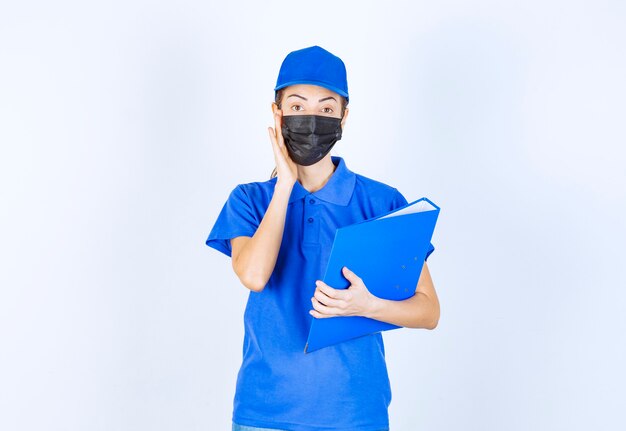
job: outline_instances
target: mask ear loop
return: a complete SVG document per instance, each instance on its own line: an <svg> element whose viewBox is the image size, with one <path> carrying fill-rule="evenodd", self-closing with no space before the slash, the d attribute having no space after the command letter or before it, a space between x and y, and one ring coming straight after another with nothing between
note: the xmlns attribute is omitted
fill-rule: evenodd
<svg viewBox="0 0 626 431"><path fill-rule="evenodd" d="M339 135L343 134L343 127L342 123L345 113L345 109L342 110L342 115L339 120L340 120L339 125L339 132L336 132L336 136L337 135L341 136Z"/></svg>
<svg viewBox="0 0 626 431"><path fill-rule="evenodd" d="M340 118L340 121L344 121L343 120L345 113L345 109L346 108L342 109L342 114Z"/></svg>

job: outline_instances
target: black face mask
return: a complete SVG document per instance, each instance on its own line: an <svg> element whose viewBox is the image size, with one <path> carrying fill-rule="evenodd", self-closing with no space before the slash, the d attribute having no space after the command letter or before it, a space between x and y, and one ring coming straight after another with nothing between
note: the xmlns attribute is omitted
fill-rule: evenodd
<svg viewBox="0 0 626 431"><path fill-rule="evenodd" d="M309 166L319 161L329 152L336 142L341 139L342 130L341 127L341 118L337 118L314 115L291 115L282 117L282 135L289 154L293 161L298 164L304 166Z"/></svg>

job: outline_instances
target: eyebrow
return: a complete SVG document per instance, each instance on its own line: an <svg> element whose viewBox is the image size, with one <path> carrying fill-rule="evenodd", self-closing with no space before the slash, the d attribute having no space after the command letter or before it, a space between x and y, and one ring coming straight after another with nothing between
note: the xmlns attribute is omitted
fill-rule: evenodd
<svg viewBox="0 0 626 431"><path fill-rule="evenodd" d="M318 100L318 102L321 102L332 99L333 100L338 101L333 96L329 96ZM308 99L304 97L297 94L292 94L287 97L287 98L292 97L292 96L300 98L306 101L308 101Z"/></svg>

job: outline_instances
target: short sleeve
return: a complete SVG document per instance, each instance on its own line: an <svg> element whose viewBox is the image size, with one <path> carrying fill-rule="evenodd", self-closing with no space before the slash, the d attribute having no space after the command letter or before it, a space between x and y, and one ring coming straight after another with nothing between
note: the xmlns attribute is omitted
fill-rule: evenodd
<svg viewBox="0 0 626 431"><path fill-rule="evenodd" d="M427 260L430 255L435 249L435 248L431 242L429 246L429 250L427 252L425 259L426 262Z"/></svg>
<svg viewBox="0 0 626 431"><path fill-rule="evenodd" d="M394 195L391 206L390 211L408 204L408 202L404 196L398 190L394 188ZM435 249L431 241L429 248L426 254L425 261L427 261L430 255Z"/></svg>
<svg viewBox="0 0 626 431"><path fill-rule="evenodd" d="M389 209L390 211L399 208L408 204L408 202L401 192L395 188L393 190L393 197L392 201L391 206Z"/></svg>
<svg viewBox="0 0 626 431"><path fill-rule="evenodd" d="M206 240L206 245L215 249L231 257L232 250L231 248L230 239L239 236L253 236L257 229L260 223L255 216L253 208L242 186L239 185L232 190Z"/></svg>

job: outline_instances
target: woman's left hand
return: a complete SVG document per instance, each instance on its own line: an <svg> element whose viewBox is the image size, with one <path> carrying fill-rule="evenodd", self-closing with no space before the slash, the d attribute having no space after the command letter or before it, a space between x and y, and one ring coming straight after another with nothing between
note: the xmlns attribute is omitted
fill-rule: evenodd
<svg viewBox="0 0 626 431"><path fill-rule="evenodd" d="M324 318L338 316L367 316L374 305L376 297L370 293L361 278L344 266L341 271L345 277L352 284L346 289L335 289L320 280L316 280L316 287L314 295L311 299L314 309L309 311L312 316L318 318Z"/></svg>

